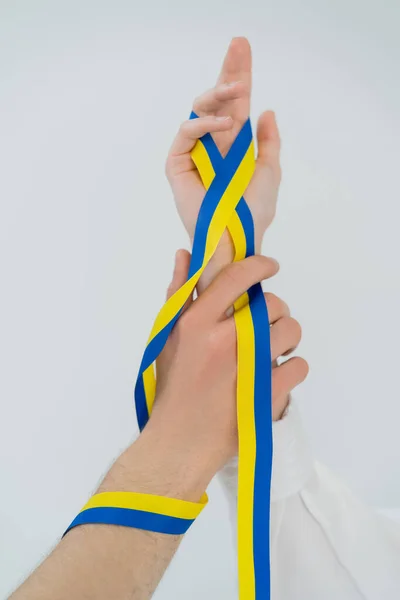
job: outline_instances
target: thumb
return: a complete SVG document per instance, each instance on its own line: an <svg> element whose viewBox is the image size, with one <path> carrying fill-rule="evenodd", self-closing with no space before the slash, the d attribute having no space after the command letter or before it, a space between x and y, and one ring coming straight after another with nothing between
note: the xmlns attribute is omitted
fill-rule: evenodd
<svg viewBox="0 0 400 600"><path fill-rule="evenodd" d="M258 153L257 162L271 167L274 169L279 170L280 151L280 137L275 115L273 111L265 111L259 118L257 126L257 133Z"/></svg>
<svg viewBox="0 0 400 600"><path fill-rule="evenodd" d="M173 275L172 280L167 290L167 301L187 280L191 258L191 254L187 250L181 249L177 251L175 257L175 261ZM188 307L192 300L190 297L185 305L184 310Z"/></svg>

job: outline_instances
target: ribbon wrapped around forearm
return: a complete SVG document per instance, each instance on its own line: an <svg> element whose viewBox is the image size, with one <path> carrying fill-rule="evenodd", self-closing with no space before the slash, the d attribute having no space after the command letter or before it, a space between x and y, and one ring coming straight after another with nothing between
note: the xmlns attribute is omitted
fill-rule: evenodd
<svg viewBox="0 0 400 600"><path fill-rule="evenodd" d="M234 316L237 334L237 410L239 441L238 508L238 560L240 600L266 600L270 599L269 535L270 489L272 462L271 356L269 319L261 284L256 284L236 302ZM184 285L164 304L155 321L141 363L135 389L135 404L140 431L146 425L151 413L156 391L154 363L164 346L172 329L216 249L224 232L227 228L234 244L236 261L254 254L254 225L251 212L243 196L255 170L254 146L250 120L246 120L225 158L221 155L211 135L207 134L198 140L191 154L206 190L197 220L188 279ZM179 534L185 532L207 502L205 495L198 504L170 498L124 492L110 492L95 495L83 509L69 528L86 523L104 523L121 525L164 533ZM190 118L198 118L193 112Z"/></svg>

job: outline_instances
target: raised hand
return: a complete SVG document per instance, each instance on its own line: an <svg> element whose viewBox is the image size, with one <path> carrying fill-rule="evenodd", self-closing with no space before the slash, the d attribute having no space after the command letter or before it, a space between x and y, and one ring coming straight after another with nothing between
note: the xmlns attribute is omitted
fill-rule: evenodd
<svg viewBox="0 0 400 600"><path fill-rule="evenodd" d="M249 115L250 107L252 71L251 48L246 38L234 38L229 47L216 86L194 100L193 109L200 118L185 121L181 126L170 150L166 165L166 172L173 191L176 204L183 223L192 241L199 209L205 194L204 188L190 154L198 138L207 133L211 133L221 153L225 155ZM280 139L274 113L266 110L258 119L256 135L258 150L254 176L245 194L245 198L251 210L255 224L256 240L256 252L260 251L262 238L275 214L280 178ZM228 231L225 233L218 250L223 256L220 263L229 262L234 254Z"/></svg>

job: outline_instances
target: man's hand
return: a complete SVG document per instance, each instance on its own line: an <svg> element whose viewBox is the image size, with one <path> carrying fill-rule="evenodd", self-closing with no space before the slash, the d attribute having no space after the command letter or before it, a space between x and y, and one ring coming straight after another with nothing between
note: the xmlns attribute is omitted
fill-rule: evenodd
<svg viewBox="0 0 400 600"><path fill-rule="evenodd" d="M204 188L190 154L198 138L207 133L211 133L221 153L225 155L249 115L250 105L252 69L251 50L248 41L244 38L234 38L229 47L216 86L197 98L192 108L200 118L186 121L182 124L175 140L172 145L166 164L166 171L182 221L192 241L199 209L205 194ZM266 111L260 116L257 127L258 154L255 173L244 197L251 210L255 224L256 246L256 253L260 252L262 238L275 214L280 178L280 140L274 114L270 111ZM233 259L233 248L228 232L225 232L214 259L218 263L226 264Z"/></svg>
<svg viewBox="0 0 400 600"><path fill-rule="evenodd" d="M254 256L226 267L214 280L199 298L187 305L184 313L177 323L157 364L157 395L152 416L144 432L150 435L152 431L165 431L163 438L166 452L189 461L189 466L198 463L197 473L204 472L207 481L237 452L236 383L237 366L235 325L233 317L226 317L226 311L239 296L256 282L272 277L278 270L278 264L272 259L261 256ZM287 304L274 295L266 292L265 299L268 307L271 325L271 351L274 364L272 379L273 419L279 419L286 406L287 397L291 390L305 379L309 370L305 359L294 357L277 367L276 358L287 355L296 348L301 338L301 329L299 323L291 317ZM183 249L177 253L174 275L167 295L171 295L186 281L191 255ZM188 481L187 473L183 471L182 476ZM200 489L205 487L206 481L200 484Z"/></svg>

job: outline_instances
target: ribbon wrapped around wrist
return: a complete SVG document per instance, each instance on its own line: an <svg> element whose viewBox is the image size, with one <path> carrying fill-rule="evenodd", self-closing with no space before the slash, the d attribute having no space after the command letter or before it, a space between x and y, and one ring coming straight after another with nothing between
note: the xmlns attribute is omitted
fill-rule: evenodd
<svg viewBox="0 0 400 600"><path fill-rule="evenodd" d="M207 495L203 496L199 503L190 502L168 497L132 492L103 492L95 495L87 502L65 533L79 525L93 523L100 523L127 526L159 533L181 535L187 531L207 503Z"/></svg>
<svg viewBox="0 0 400 600"><path fill-rule="evenodd" d="M239 600L266 600L270 599L269 536L270 489L272 464L272 415L270 329L267 309L261 285L256 284L236 302L234 316L237 334L237 410L239 441L238 508L238 548ZM251 212L243 196L255 170L254 146L250 120L246 120L225 158L220 153L211 135L207 134L198 140L191 154L206 190L197 220L188 279L184 285L164 304L155 321L142 359L135 388L135 402L137 418L140 430L146 425L151 413L156 391L154 363L164 346L173 327L218 245L224 231L228 229L235 248L235 260L241 260L254 254L254 225ZM107 523L173 534L183 534L203 508L208 499L204 496L199 504L169 498L125 492L96 494L81 511L68 529L86 523ZM198 118L193 112L190 118Z"/></svg>

